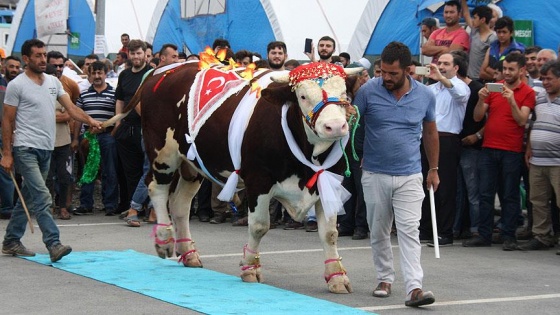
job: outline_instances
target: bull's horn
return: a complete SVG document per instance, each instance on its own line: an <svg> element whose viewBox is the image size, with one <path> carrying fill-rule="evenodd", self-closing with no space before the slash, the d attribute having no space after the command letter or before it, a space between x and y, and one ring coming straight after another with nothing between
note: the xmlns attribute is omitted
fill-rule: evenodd
<svg viewBox="0 0 560 315"><path fill-rule="evenodd" d="M358 74L365 69L362 67L356 67L354 68L344 68L345 73L348 75L354 75Z"/></svg>
<svg viewBox="0 0 560 315"><path fill-rule="evenodd" d="M280 75L275 75L271 77L271 79L273 82L280 83L289 83L289 75L287 74L282 74Z"/></svg>

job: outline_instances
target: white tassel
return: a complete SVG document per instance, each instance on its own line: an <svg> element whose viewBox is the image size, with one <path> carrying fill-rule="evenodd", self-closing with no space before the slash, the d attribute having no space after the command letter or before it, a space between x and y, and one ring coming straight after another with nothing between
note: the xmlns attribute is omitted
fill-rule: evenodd
<svg viewBox="0 0 560 315"><path fill-rule="evenodd" d="M237 172L232 172L234 173L231 173L217 198L222 201L228 202L232 200L237 188L237 185L239 180L239 176Z"/></svg>

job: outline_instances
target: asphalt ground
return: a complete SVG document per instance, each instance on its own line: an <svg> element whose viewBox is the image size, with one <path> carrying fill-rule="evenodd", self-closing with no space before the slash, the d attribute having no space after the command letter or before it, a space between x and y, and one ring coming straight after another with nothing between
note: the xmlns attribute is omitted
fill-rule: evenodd
<svg viewBox="0 0 560 315"><path fill-rule="evenodd" d="M428 312L432 314L560 314L560 258L555 249L531 252L503 252L500 245L482 248L462 248L458 242L453 246L440 249L441 259L434 258L434 248L422 247L422 263L424 271L424 289L434 291L437 303L418 309L404 307L405 292L400 269L396 237L393 237L396 274L392 297L375 299L371 294L376 283L369 240L353 240L349 237L341 237L338 241L339 250L354 290L352 294L340 295L329 293L323 279L323 255L317 233L296 230L286 231L281 226L268 232L261 244L261 262L263 266L264 283L280 288L379 314L404 314ZM198 314L193 311L111 285L15 257L0 255L0 314ZM156 255L150 235L153 225L145 224L138 228L131 228L116 217L105 217L101 211L89 216L75 216L69 221L58 221L62 242L72 246L74 251L133 250L150 255ZM191 228L205 268L231 275L238 276L243 244L247 242L247 227L234 227L229 223L215 225L192 219ZM37 225L34 235L28 230L22 240L28 249L41 253L46 253ZM8 221L0 220L0 230L5 231ZM226 314L228 305L223 305Z"/></svg>

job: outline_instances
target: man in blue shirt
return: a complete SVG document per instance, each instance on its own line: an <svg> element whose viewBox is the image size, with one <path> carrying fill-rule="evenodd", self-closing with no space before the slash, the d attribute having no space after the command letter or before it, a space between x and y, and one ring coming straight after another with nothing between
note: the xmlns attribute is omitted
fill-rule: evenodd
<svg viewBox="0 0 560 315"><path fill-rule="evenodd" d="M427 186L437 189L439 183L438 168L439 142L435 119L435 98L433 93L408 75L412 61L410 50L406 45L398 42L391 42L384 49L381 56L381 77L372 79L362 86L354 99L364 119L365 135L363 153L363 171L362 180L375 267L379 284L373 292L375 297L388 297L391 293L391 288L395 275L391 245L390 234L393 218L395 219L407 296L405 306L419 306L433 303L435 299L431 291L422 291L423 272L420 262L421 248L418 229L421 216L421 206L425 195L422 186L423 178L421 170L420 141L422 136L430 168L426 181Z"/></svg>

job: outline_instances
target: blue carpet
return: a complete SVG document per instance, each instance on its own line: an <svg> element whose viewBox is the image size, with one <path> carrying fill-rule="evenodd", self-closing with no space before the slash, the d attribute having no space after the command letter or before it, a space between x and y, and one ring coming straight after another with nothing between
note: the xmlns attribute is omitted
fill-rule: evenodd
<svg viewBox="0 0 560 315"><path fill-rule="evenodd" d="M170 303L199 312L209 314L344 314L373 314L358 309L258 283L244 283L237 277L223 274L203 268L186 268L174 261L162 259L158 257L129 250L121 251L74 252L57 263L51 263L48 255L44 254L25 258L32 261L110 284Z"/></svg>

